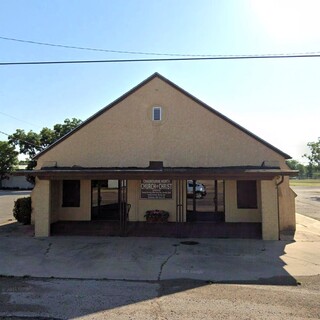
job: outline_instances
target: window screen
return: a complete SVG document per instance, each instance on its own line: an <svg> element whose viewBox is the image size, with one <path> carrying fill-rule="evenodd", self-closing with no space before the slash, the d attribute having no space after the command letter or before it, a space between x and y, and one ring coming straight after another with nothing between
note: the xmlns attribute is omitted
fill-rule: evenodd
<svg viewBox="0 0 320 320"><path fill-rule="evenodd" d="M161 119L161 107L154 107L153 110L153 120L156 121L160 121Z"/></svg>
<svg viewBox="0 0 320 320"><path fill-rule="evenodd" d="M237 181L237 208L255 209L258 207L257 204L257 185L256 181L252 180L246 180L242 181Z"/></svg>
<svg viewBox="0 0 320 320"><path fill-rule="evenodd" d="M63 183L63 197L62 206L65 207L80 207L80 180L64 180Z"/></svg>

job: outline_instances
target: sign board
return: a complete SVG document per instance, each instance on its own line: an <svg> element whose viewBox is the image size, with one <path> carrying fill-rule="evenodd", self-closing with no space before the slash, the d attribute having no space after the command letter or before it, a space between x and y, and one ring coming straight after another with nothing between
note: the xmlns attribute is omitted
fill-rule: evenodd
<svg viewBox="0 0 320 320"><path fill-rule="evenodd" d="M172 199L172 180L141 180L141 199Z"/></svg>

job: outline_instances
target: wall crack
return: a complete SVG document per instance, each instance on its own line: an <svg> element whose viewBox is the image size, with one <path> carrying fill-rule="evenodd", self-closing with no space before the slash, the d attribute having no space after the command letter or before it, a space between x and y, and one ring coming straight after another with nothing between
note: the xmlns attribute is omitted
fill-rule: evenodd
<svg viewBox="0 0 320 320"><path fill-rule="evenodd" d="M52 245L52 243L49 243L45 253L45 256L48 256Z"/></svg>

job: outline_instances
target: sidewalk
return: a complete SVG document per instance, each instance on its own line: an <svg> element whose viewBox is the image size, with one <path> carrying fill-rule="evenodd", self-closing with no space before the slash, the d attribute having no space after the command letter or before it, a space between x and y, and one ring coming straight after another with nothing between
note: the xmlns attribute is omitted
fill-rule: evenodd
<svg viewBox="0 0 320 320"><path fill-rule="evenodd" d="M320 274L320 222L310 218L297 214L297 230L294 240L280 241L271 241L236 239L188 239L166 238L131 238L109 237L62 237L36 238L32 237L30 226L19 226L11 234L7 226L0 226L0 275L8 276L54 277L61 278L94 279L134 280L152 281L184 278L216 282L286 283L294 284L296 276L307 276ZM193 244L188 241L197 242ZM187 240L187 244L182 243Z"/></svg>

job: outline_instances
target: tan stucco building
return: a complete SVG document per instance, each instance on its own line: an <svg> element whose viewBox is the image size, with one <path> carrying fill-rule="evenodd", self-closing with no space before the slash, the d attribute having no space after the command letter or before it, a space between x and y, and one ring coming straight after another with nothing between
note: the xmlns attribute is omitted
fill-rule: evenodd
<svg viewBox="0 0 320 320"><path fill-rule="evenodd" d="M282 232L295 231L295 195L289 186L289 176L296 173L288 169L285 161L289 156L224 116L159 74L156 73L91 117L74 130L36 156L37 166L32 173L37 179L32 195L32 213L36 236L49 236L52 230L58 230L68 225L75 230L82 227L76 221L80 221L95 234L91 226L105 226L106 236L111 228L116 235L143 235L153 228L154 235L245 237L253 236L267 240L278 240ZM164 210L170 213L168 222L160 224L146 222L145 213L149 210Z"/></svg>

